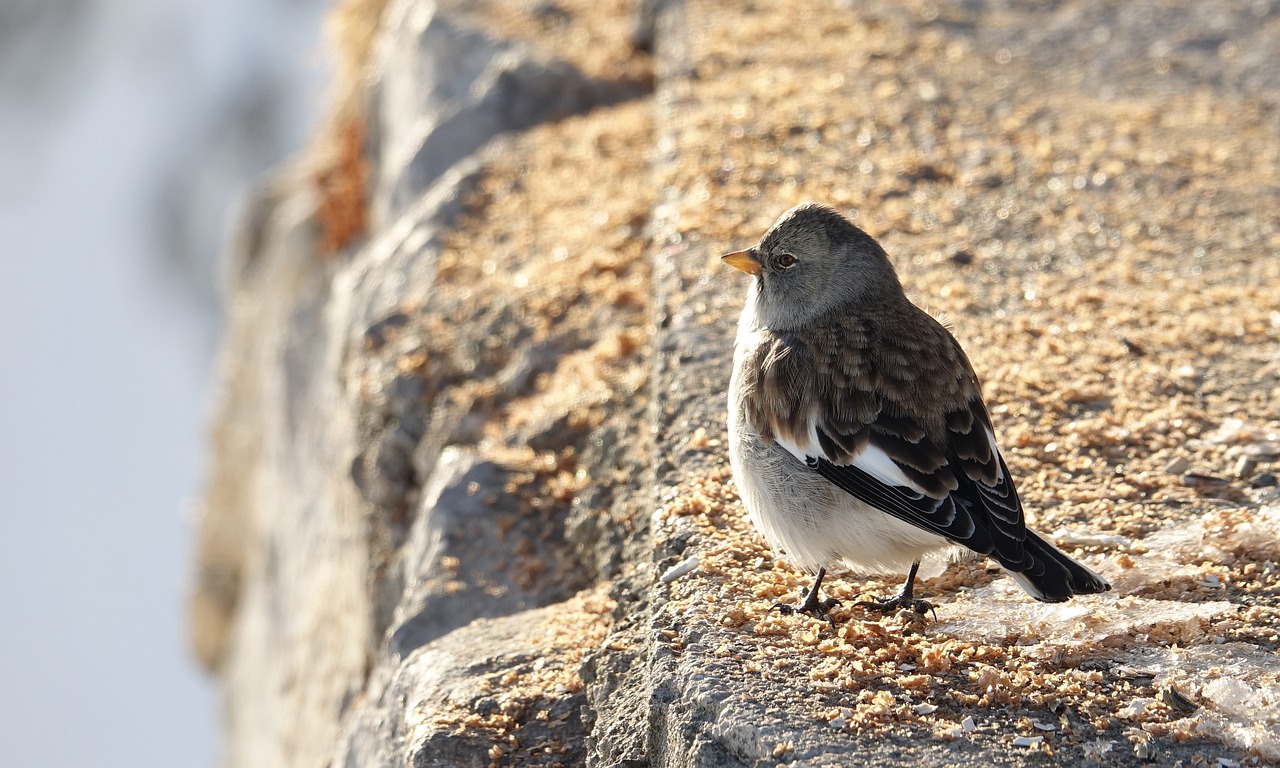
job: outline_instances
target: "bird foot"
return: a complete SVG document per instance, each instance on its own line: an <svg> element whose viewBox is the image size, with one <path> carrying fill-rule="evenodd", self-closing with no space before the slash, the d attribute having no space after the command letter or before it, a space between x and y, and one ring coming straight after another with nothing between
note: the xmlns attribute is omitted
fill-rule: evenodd
<svg viewBox="0 0 1280 768"><path fill-rule="evenodd" d="M808 594L798 606L785 603L775 603L771 610L775 609L784 615L791 615L797 613L807 614L819 619L824 619L830 623L834 629L836 625L834 619L829 615L829 611L833 608L841 605L840 601L833 598L828 598L820 601L814 594Z"/></svg>
<svg viewBox="0 0 1280 768"><path fill-rule="evenodd" d="M890 613L905 608L923 617L927 613L932 613L933 619L937 621L936 610L930 602L901 594L892 597L855 602L855 605L886 613Z"/></svg>

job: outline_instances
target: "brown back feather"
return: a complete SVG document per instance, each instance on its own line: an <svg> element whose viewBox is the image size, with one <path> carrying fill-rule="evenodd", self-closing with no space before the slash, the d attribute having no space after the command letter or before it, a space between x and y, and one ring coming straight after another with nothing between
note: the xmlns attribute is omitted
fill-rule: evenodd
<svg viewBox="0 0 1280 768"><path fill-rule="evenodd" d="M913 454L903 456L905 467L926 473L946 462L942 454L952 440L948 422L987 422L977 378L958 343L937 321L902 299L901 306L874 307L857 312L835 313L800 333L763 331L763 338L749 358L746 370L748 416L754 428L767 438L782 436L800 445L809 442L808 425L817 411L820 425L834 443L828 457L834 462L846 461L863 449L873 428L891 444L895 439L917 447ZM990 460L990 450L980 429L969 433L982 439L956 447L963 453ZM932 450L920 451L922 438L932 444Z"/></svg>

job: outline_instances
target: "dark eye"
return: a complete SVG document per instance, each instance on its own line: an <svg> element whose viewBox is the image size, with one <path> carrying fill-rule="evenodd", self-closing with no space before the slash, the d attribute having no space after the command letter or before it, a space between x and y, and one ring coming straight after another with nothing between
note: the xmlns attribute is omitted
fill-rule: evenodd
<svg viewBox="0 0 1280 768"><path fill-rule="evenodd" d="M777 268L784 269L792 268L797 262L796 257L789 253L780 253L774 259L774 264Z"/></svg>

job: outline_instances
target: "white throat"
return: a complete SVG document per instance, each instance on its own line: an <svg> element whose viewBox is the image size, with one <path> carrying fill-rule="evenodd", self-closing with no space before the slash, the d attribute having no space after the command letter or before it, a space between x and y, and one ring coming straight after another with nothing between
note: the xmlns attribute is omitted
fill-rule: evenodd
<svg viewBox="0 0 1280 768"><path fill-rule="evenodd" d="M752 279L746 298L743 311L739 321L739 335L760 330L789 330L795 318L785 318L778 311L763 300L759 279Z"/></svg>

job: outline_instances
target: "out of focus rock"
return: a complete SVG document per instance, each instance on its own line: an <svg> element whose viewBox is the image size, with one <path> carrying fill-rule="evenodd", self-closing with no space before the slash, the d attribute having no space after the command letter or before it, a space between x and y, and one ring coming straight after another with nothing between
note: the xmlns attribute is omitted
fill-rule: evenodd
<svg viewBox="0 0 1280 768"><path fill-rule="evenodd" d="M580 112L597 105L616 101L624 94L617 85L587 77L568 63L539 55L526 44L494 36L481 28L468 28L431 0L393 0L385 13L372 94L376 144L379 162L370 200L375 228L385 224L437 180L443 172L481 147L495 135Z"/></svg>

